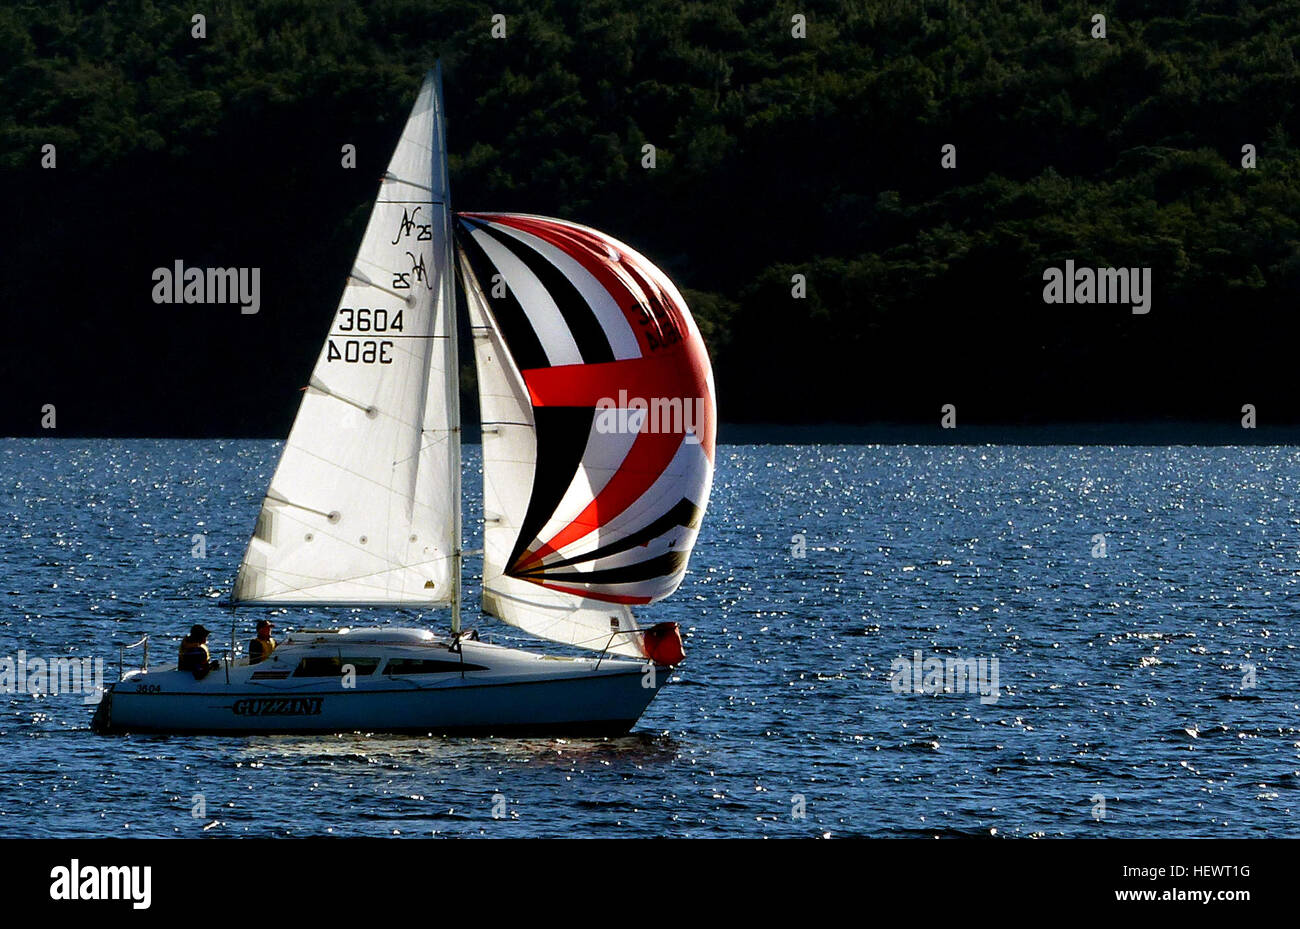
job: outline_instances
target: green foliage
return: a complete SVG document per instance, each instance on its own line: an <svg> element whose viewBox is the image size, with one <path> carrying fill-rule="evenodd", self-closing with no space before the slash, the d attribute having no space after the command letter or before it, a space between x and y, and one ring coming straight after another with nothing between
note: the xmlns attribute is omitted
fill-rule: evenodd
<svg viewBox="0 0 1300 929"><path fill-rule="evenodd" d="M994 370L1008 390L1051 375L1052 358L1078 355L1079 319L1042 320L1041 269L1059 261L1154 268L1162 312L1177 313L1186 337L1228 301L1244 319L1291 312L1300 279L1300 106L1300 1L1122 0L1106 6L1108 38L1089 37L1095 2L1026 3L1007 0L814 0L794 6L769 0L547 0L504 8L470 0L272 0L204 3L208 38L190 37L191 5L148 0L25 0L0 8L0 183L19 215L75 208L72 199L109 188L125 192L111 215L157 253L171 235L147 231L158 210L197 226L187 244L224 255L237 245L266 250L308 222L320 247L289 269L307 284L295 311L312 321L311 306L329 304L365 218L364 205L422 72L440 55L444 64L456 206L558 214L604 228L663 264L686 291L714 353L725 419L808 418L811 399L771 373L773 362L816 371L819 417L861 419L896 409L900 391L929 419L935 400L981 365L1019 357L1035 371ZM33 188L43 143L59 146L61 172L95 181ZM66 227L29 222L18 255L57 252ZM369 175L339 181L340 142L356 142ZM134 260L111 220L100 219L109 263ZM1158 342L1132 341L1111 317L1097 324L1136 354L1160 350ZM221 205L186 214L179 206L198 189L222 191ZM912 350L930 357L924 372L881 366ZM957 145L958 169L939 169L940 145ZM808 275L808 299L791 300L791 274ZM1241 145L1257 145L1259 168L1241 170ZM790 37L795 7L808 17L807 39ZM507 39L489 36L493 12L507 13ZM657 146L657 168L641 168L643 144ZM267 222L268 196L285 205L281 218Z"/></svg>

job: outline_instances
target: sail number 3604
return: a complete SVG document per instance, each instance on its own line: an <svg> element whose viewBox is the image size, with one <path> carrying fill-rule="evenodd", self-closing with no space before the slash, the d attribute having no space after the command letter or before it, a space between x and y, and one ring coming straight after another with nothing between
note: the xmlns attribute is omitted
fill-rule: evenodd
<svg viewBox="0 0 1300 929"><path fill-rule="evenodd" d="M393 341L378 339L339 337L332 334L327 343L327 362L342 361L346 363L379 364L392 364ZM339 311L337 333L383 333L403 331L403 313L400 309L391 315L386 309L354 308L342 307Z"/></svg>

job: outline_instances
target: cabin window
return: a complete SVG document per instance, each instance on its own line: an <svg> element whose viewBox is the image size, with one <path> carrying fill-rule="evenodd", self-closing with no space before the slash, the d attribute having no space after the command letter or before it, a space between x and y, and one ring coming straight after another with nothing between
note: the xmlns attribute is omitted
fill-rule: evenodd
<svg viewBox="0 0 1300 929"><path fill-rule="evenodd" d="M332 657L314 656L303 658L293 673L294 677L341 677L345 666L351 665L357 676L366 676L374 673L380 662L380 658L370 657Z"/></svg>
<svg viewBox="0 0 1300 929"><path fill-rule="evenodd" d="M389 660L384 673L390 675L429 674L434 673L458 673L462 671L468 671L487 670L485 666L468 663L463 663L458 660L394 658Z"/></svg>

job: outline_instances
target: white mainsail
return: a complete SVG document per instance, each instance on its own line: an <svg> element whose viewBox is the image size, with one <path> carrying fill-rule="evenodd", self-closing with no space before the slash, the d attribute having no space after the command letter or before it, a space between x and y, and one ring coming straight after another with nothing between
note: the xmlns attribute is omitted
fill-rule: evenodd
<svg viewBox="0 0 1300 929"><path fill-rule="evenodd" d="M235 603L292 604L365 604L424 607L458 602L460 527L460 455L454 279L440 77L432 71L426 76L385 175L353 268L268 491L231 596Z"/></svg>

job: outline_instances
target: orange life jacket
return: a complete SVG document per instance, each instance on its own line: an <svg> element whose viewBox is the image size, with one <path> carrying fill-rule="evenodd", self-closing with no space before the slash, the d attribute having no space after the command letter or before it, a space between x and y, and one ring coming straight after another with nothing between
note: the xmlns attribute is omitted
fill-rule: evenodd
<svg viewBox="0 0 1300 929"><path fill-rule="evenodd" d="M250 664L256 664L266 659L276 649L276 643L274 639L270 637L264 640L259 637L255 637L249 644L249 656Z"/></svg>
<svg viewBox="0 0 1300 929"><path fill-rule="evenodd" d="M178 659L178 668L182 670L192 670L197 667L206 667L210 659L209 649L205 643L196 641L187 636L181 642Z"/></svg>

